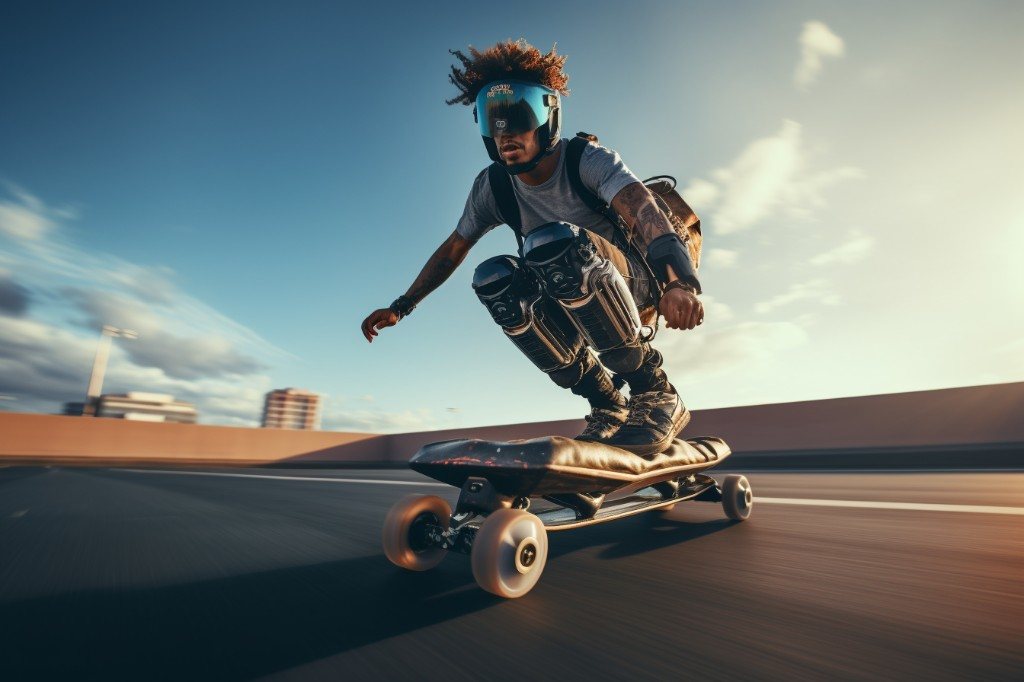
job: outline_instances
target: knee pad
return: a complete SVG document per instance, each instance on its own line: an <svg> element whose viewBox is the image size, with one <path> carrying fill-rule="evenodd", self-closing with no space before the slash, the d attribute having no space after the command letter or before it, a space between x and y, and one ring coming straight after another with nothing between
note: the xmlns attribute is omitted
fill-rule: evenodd
<svg viewBox="0 0 1024 682"><path fill-rule="evenodd" d="M595 246L585 231L575 226L563 222L548 224L530 233L524 242L524 255L527 267L533 272L543 288L566 312L591 346L599 352L638 345L641 323L635 302L623 277L609 260L597 254Z"/></svg>
<svg viewBox="0 0 1024 682"><path fill-rule="evenodd" d="M518 259L511 256L497 256L484 261L475 270L472 285L478 297L511 341L540 369L549 374L569 367L575 363L583 347L583 339L562 311L546 298L540 285L530 271L522 267Z"/></svg>

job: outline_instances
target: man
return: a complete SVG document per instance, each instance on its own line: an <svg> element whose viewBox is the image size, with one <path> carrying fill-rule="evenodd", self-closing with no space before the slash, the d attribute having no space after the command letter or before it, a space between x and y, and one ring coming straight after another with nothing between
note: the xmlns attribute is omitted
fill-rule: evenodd
<svg viewBox="0 0 1024 682"><path fill-rule="evenodd" d="M609 444L643 456L664 451L691 418L662 367L662 355L649 344L643 328L661 314L669 328L692 329L703 322L703 307L695 295L701 291L688 249L655 199L612 150L589 143L579 160L579 177L587 189L611 207L620 226L581 199L573 189L566 163L568 141L560 138L560 95L567 95L564 57L553 50L546 55L522 40L509 40L481 52L470 47L470 56L453 50L463 68L453 66L450 80L462 93L447 103L472 105L490 158L510 176L519 215L520 255L487 259L476 269L472 287L509 338L555 383L590 401L591 411L579 439ZM362 323L362 333L370 343L381 328L395 325L450 276L480 237L499 224L517 222L501 216L492 171L485 169L476 179L457 228L431 256L407 292L388 307L374 311ZM628 402L616 386L624 382L630 386Z"/></svg>

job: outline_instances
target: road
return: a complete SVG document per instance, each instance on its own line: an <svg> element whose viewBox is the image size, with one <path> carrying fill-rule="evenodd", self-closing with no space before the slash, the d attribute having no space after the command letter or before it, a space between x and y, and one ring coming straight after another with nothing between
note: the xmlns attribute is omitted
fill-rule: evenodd
<svg viewBox="0 0 1024 682"><path fill-rule="evenodd" d="M652 513L551 535L549 561L537 588L519 600L502 600L476 588L467 557L453 555L428 574L407 573L388 564L379 546L380 524L392 502L411 492L439 494L454 503L457 492L405 471L155 470L0 467L0 680L362 680L685 679L718 680L1021 680L1024 671L1024 473L748 473L757 501L748 522L729 522L716 504L689 502L666 514Z"/></svg>

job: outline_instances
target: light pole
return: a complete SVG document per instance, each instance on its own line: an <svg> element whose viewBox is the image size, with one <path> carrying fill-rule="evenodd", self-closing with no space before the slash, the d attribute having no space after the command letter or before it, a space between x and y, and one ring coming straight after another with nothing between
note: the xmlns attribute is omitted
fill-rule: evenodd
<svg viewBox="0 0 1024 682"><path fill-rule="evenodd" d="M87 392L86 402L83 408L83 416L95 416L98 402L106 369L112 338L117 337L132 339L136 339L138 335L134 330L116 328L110 325L103 325L100 338L95 357Z"/></svg>

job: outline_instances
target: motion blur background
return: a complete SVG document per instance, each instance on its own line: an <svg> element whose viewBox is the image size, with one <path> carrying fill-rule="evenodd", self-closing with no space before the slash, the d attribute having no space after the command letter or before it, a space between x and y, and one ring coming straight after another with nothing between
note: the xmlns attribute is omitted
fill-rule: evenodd
<svg viewBox="0 0 1024 682"><path fill-rule="evenodd" d="M268 389L298 385L324 395L323 429L386 433L577 418L584 408L577 398L557 389L506 341L468 286L475 263L516 247L504 226L483 239L453 278L399 325L368 346L357 329L364 316L404 292L429 254L454 228L474 176L488 161L468 108L444 105L456 90L445 80L454 50L519 38L568 55L571 95L563 100L565 132L593 131L641 177L671 173L703 219L706 323L694 333L662 330L655 343L666 355L669 372L692 409L896 392L1024 380L1024 199L1024 92L1022 88L1024 4L1016 2L904 2L891 6L846 2L563 2L453 8L340 2L7 2L0 32L0 411L52 413L83 397L102 324L137 330L138 339L114 341L105 391L154 391L197 404L201 423L255 427Z"/></svg>

